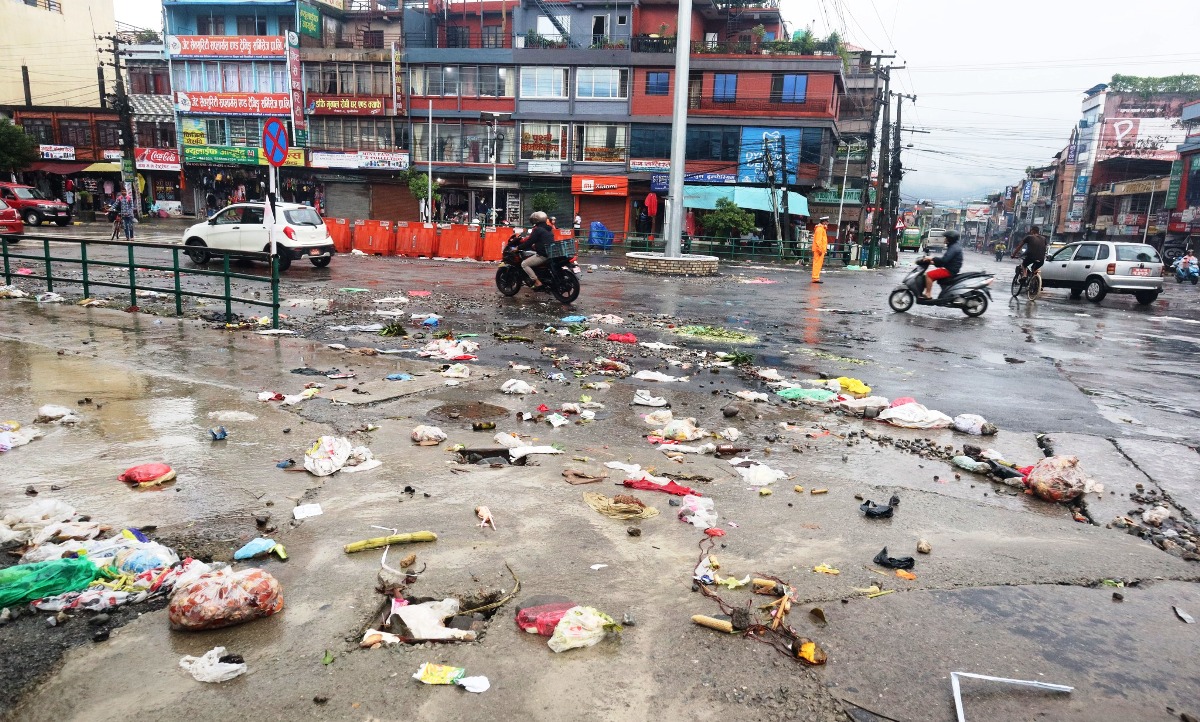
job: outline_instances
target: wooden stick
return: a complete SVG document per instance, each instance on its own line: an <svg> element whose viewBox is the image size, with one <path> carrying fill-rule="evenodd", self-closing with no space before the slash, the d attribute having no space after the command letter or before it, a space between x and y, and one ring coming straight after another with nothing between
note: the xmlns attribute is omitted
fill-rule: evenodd
<svg viewBox="0 0 1200 722"><path fill-rule="evenodd" d="M380 548L391 545L424 542L432 542L437 540L436 534L429 531L419 531L421 532L406 533L389 536L373 538L345 545L344 553L353 553Z"/></svg>

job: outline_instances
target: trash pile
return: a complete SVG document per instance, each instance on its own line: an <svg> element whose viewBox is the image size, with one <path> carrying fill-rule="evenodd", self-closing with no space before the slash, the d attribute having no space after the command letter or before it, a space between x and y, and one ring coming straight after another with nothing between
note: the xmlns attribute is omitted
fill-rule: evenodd
<svg viewBox="0 0 1200 722"><path fill-rule="evenodd" d="M322 436L304 453L304 467L315 476L321 477L331 475L338 472L351 473L368 471L382 466L382 462L374 458L372 452L367 447L354 445L345 437Z"/></svg>

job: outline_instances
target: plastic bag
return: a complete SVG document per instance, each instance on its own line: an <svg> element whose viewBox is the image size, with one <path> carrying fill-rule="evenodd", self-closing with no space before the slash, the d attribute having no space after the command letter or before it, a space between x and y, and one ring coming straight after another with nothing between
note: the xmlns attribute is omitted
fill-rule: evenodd
<svg viewBox="0 0 1200 722"><path fill-rule="evenodd" d="M764 464L760 464L756 463L748 467L738 467L737 471L748 484L759 487L768 485L779 479L784 479L788 476L785 472L774 469Z"/></svg>
<svg viewBox="0 0 1200 722"><path fill-rule="evenodd" d="M136 546L120 551L116 556L115 564L122 572L136 574L151 570L172 566L180 560L176 553L169 548L156 542L138 542Z"/></svg>
<svg viewBox="0 0 1200 722"><path fill-rule="evenodd" d="M343 437L321 436L305 454L304 467L315 476L328 476L340 470L346 463L352 450L351 442Z"/></svg>
<svg viewBox="0 0 1200 722"><path fill-rule="evenodd" d="M38 409L38 413L35 419L35 423L51 423L70 424L77 423L80 419L74 415L73 411L66 407L54 405L44 405Z"/></svg>
<svg viewBox="0 0 1200 722"><path fill-rule="evenodd" d="M701 529L711 528L717 524L718 516L715 510L715 503L711 498L686 495L681 501L681 507L677 517L681 520Z"/></svg>
<svg viewBox="0 0 1200 722"><path fill-rule="evenodd" d="M17 565L0 570L0 608L74 591L79 591L87 587L99 574L99 568L87 558L72 558L52 560L30 564Z"/></svg>
<svg viewBox="0 0 1200 722"><path fill-rule="evenodd" d="M611 617L591 607L576 606L568 610L556 626L548 644L551 649L557 653L575 648L590 647L601 641L609 629L619 630L620 628Z"/></svg>
<svg viewBox="0 0 1200 722"><path fill-rule="evenodd" d="M884 547L873 559L874 563L886 567L896 569L912 569L915 565L915 559L910 556L895 558L888 555L887 547Z"/></svg>
<svg viewBox="0 0 1200 722"><path fill-rule="evenodd" d="M988 423L983 417L973 414L961 414L953 418L953 428L960 432L975 435L993 435L998 432L995 425Z"/></svg>
<svg viewBox="0 0 1200 722"><path fill-rule="evenodd" d="M473 641L476 637L476 631L447 628L442 621L459 613L460 603L458 599L445 599L413 605L407 605L394 611L408 628L414 640L450 640Z"/></svg>
<svg viewBox="0 0 1200 722"><path fill-rule="evenodd" d="M953 420L945 414L935 410L931 410L918 403L909 403L898 406L893 401L893 406L881 412L877 418L898 427L923 429L944 428L951 426Z"/></svg>
<svg viewBox="0 0 1200 722"><path fill-rule="evenodd" d="M509 379L502 384L501 391L506 394L521 395L536 393L535 388L523 380L513 379Z"/></svg>
<svg viewBox="0 0 1200 722"><path fill-rule="evenodd" d="M640 389L635 391L633 400L633 404L654 407L663 407L669 405L665 398L653 396L648 390Z"/></svg>
<svg viewBox="0 0 1200 722"><path fill-rule="evenodd" d="M841 393L857 398L863 398L870 395L872 389L859 379L844 377L839 377L835 380L839 383Z"/></svg>
<svg viewBox="0 0 1200 722"><path fill-rule="evenodd" d="M74 508L62 501L53 499L40 499L24 506L5 513L0 518L0 544L15 541L25 542L30 540L51 524L69 522L75 518L76 512Z"/></svg>
<svg viewBox="0 0 1200 722"><path fill-rule="evenodd" d="M765 402L769 401L769 397L766 393L747 390L742 390L735 393L734 396L745 401L754 402Z"/></svg>
<svg viewBox="0 0 1200 722"><path fill-rule="evenodd" d="M809 389L794 387L781 389L776 392L777 395L787 400L804 402L814 404L824 403L832 400L836 397L835 393L827 389Z"/></svg>
<svg viewBox="0 0 1200 722"><path fill-rule="evenodd" d="M160 463L150 463L129 468L118 477L119 481L130 483L138 488L151 487L176 479L176 472L168 465Z"/></svg>
<svg viewBox="0 0 1200 722"><path fill-rule="evenodd" d="M870 396L863 398L856 398L844 400L838 403L838 407L843 409L857 416L861 416L867 418L875 418L885 409L890 405L887 398L879 396Z"/></svg>
<svg viewBox="0 0 1200 722"><path fill-rule="evenodd" d="M645 381L652 381L668 383L673 382L685 382L689 379L686 376L680 377L673 376L656 371L646 370L642 370L633 375L633 378Z"/></svg>
<svg viewBox="0 0 1200 722"><path fill-rule="evenodd" d="M26 445L32 441L37 439L43 437L42 431L32 427L22 428L19 427L15 429L0 431L0 453L6 452L14 448Z"/></svg>
<svg viewBox="0 0 1200 722"><path fill-rule="evenodd" d="M673 419L660 430L659 435L666 439L677 441L693 441L701 438L706 432L696 426L696 420L693 418L686 418L682 419Z"/></svg>
<svg viewBox="0 0 1200 722"><path fill-rule="evenodd" d="M268 555L277 544L277 542L270 538L258 537L251 540L236 551L234 555L234 559L240 561Z"/></svg>
<svg viewBox="0 0 1200 722"><path fill-rule="evenodd" d="M188 584L177 584L171 596L168 611L171 629L193 631L222 628L273 615L283 609L284 603L280 584L272 575L260 569L253 568L235 572L226 568L202 575Z"/></svg>
<svg viewBox="0 0 1200 722"><path fill-rule="evenodd" d="M956 466L965 470L976 473L985 474L991 470L991 466L985 461L976 461L967 456L960 456L952 457L952 463Z"/></svg>
<svg viewBox="0 0 1200 722"><path fill-rule="evenodd" d="M461 379L469 378L470 374L470 368L461 363L456 363L451 365L440 373L444 378Z"/></svg>
<svg viewBox="0 0 1200 722"><path fill-rule="evenodd" d="M608 341L628 344L637 344L637 337L631 333L625 333L621 334L617 333L611 333L607 338Z"/></svg>
<svg viewBox="0 0 1200 722"><path fill-rule="evenodd" d="M187 671L198 681L208 683L217 683L231 680L246 673L247 665L243 662L222 662L220 658L227 657L225 647L215 647L200 657L184 656L180 661L179 666Z"/></svg>
<svg viewBox="0 0 1200 722"><path fill-rule="evenodd" d="M1071 501L1086 493L1103 490L1102 486L1087 477L1080 467L1078 458L1074 456L1052 456L1038 461L1025 479L1025 484L1032 493L1044 500L1055 502Z"/></svg>
<svg viewBox="0 0 1200 722"><path fill-rule="evenodd" d="M425 425L419 425L412 430L411 435L411 440L421 445L436 445L447 439L447 435L438 427Z"/></svg>

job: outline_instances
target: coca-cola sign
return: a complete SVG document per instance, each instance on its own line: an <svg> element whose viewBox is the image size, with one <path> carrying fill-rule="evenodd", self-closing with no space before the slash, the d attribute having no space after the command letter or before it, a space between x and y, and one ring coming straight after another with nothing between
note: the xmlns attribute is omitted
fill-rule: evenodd
<svg viewBox="0 0 1200 722"><path fill-rule="evenodd" d="M135 159L137 170L181 171L181 164L178 152L174 149L152 148L135 148Z"/></svg>

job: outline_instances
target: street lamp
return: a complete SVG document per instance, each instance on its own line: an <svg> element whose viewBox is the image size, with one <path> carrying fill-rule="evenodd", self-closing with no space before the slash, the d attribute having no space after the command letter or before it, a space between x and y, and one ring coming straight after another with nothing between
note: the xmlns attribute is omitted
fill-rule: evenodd
<svg viewBox="0 0 1200 722"><path fill-rule="evenodd" d="M496 141L498 137L497 124L511 119L511 113L503 113L484 111L480 116L482 121L488 125L488 153L491 158L492 170L491 178L492 184L491 225L496 225L497 213L497 146Z"/></svg>

